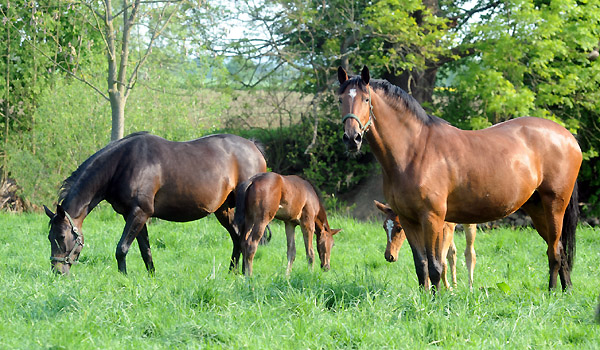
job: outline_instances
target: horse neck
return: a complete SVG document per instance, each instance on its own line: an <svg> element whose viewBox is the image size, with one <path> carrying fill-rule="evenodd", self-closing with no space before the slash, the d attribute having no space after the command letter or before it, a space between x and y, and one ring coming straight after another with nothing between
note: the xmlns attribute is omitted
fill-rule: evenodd
<svg viewBox="0 0 600 350"><path fill-rule="evenodd" d="M95 169L86 169L71 186L62 203L63 208L77 221L82 222L87 215L104 199L105 190L110 180L113 171L112 167L99 167L105 171L98 171L96 166Z"/></svg>
<svg viewBox="0 0 600 350"><path fill-rule="evenodd" d="M388 169L405 169L415 156L420 144L419 140L423 138L423 133L426 132L428 127L419 120L407 108L386 102L386 97L382 97L375 93L372 98L374 118L372 127L366 134L369 145L376 158L381 165L384 172L389 171Z"/></svg>

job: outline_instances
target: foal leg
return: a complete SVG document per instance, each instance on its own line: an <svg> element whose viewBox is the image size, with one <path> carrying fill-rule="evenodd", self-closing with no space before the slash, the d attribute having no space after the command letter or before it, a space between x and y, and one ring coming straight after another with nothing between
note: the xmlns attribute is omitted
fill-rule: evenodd
<svg viewBox="0 0 600 350"><path fill-rule="evenodd" d="M468 276L469 288L472 292L473 288L473 275L476 262L476 254L474 248L474 243L476 235L476 224L462 224L465 232L466 243L466 247L464 253L466 264L468 271Z"/></svg>
<svg viewBox="0 0 600 350"><path fill-rule="evenodd" d="M296 254L295 239L295 225L289 222L285 222L285 229L287 241L287 255L288 263L286 271L286 275L289 276L291 272L293 262L294 262Z"/></svg>
<svg viewBox="0 0 600 350"><path fill-rule="evenodd" d="M242 240L243 266L243 270L246 276L251 276L253 268L253 259L255 255L258 245L264 233L266 226L269 222L262 222L256 223L252 226L252 229L248 237L244 240Z"/></svg>
<svg viewBox="0 0 600 350"><path fill-rule="evenodd" d="M145 225L150 216L143 210L139 207L135 207L130 213L126 220L126 224L122 236L117 246L115 255L118 265L118 270L124 274L127 274L126 267L126 255L133 241Z"/></svg>
<svg viewBox="0 0 600 350"><path fill-rule="evenodd" d="M314 259L313 241L313 237L315 228L314 222L310 222L307 220L302 220L300 225L302 230L307 259L309 267L312 271Z"/></svg>
<svg viewBox="0 0 600 350"><path fill-rule="evenodd" d="M142 258L144 262L148 272L152 275L154 274L155 270L153 263L150 246L147 228L147 224L144 224L141 230L136 238L138 242L138 244Z"/></svg>
<svg viewBox="0 0 600 350"><path fill-rule="evenodd" d="M442 274L442 281L447 289L451 289L447 278L448 264L449 266L453 285L455 288L457 284L456 277L456 248L453 237L454 237L454 231L456 224L450 223L445 223L443 227L443 235L442 262L443 267Z"/></svg>
<svg viewBox="0 0 600 350"><path fill-rule="evenodd" d="M452 286L455 287L457 286L456 267L456 260L457 252L455 244L453 239L452 239L448 248L447 249L446 256L448 263L444 268L443 277L443 281L446 288L450 288L447 278L447 266L449 264L452 281ZM442 260L445 264L445 260L443 256Z"/></svg>

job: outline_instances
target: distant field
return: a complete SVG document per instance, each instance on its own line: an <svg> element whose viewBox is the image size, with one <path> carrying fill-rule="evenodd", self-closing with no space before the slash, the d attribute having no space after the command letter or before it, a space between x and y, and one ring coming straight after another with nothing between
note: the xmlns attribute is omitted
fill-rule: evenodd
<svg viewBox="0 0 600 350"><path fill-rule="evenodd" d="M47 217L40 215L18 215L0 214L0 269L0 349L147 349L180 348L326 349L467 348L557 349L561 348L596 349L600 343L600 325L593 322L600 289L600 248L599 229L579 227L572 292L546 292L548 272L544 241L533 231L504 229L478 232L476 247L475 291L469 292L462 252L458 260L458 287L452 291L443 291L434 298L418 289L409 246L402 247L399 262L390 265L384 259L385 236L379 223L361 223L346 217L334 216L329 220L333 228L341 227L331 258L331 271L324 273L316 266L312 273L307 267L301 235L298 228L296 238L298 253L291 276L285 277L285 237L282 224L273 224L273 242L258 249L254 267L255 276L250 279L227 272L231 246L229 236L213 217L186 224L155 221L148 228L157 272L155 278L147 275L136 243L127 257L129 276L118 274L114 254L116 244L123 228L123 220L105 206L90 214L83 227L86 243L79 265L74 266L70 277L55 277L49 270L49 243L47 239ZM458 234L455 240L460 253L465 248L464 235Z"/></svg>

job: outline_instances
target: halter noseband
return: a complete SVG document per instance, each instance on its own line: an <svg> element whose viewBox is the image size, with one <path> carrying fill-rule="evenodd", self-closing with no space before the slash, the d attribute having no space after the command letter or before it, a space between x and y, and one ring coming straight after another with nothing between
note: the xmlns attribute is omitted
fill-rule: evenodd
<svg viewBox="0 0 600 350"><path fill-rule="evenodd" d="M361 133L361 135L365 133L372 124L372 122L375 118L375 116L373 112L373 109L371 97L371 89L367 86L368 91L369 95L369 119L365 125L363 127L363 125L359 118L355 114L351 113L346 114L342 119L342 123L344 124L347 119L351 118L357 121L359 125Z"/></svg>
<svg viewBox="0 0 600 350"><path fill-rule="evenodd" d="M72 219L70 215L65 211L65 216L68 220L71 226L71 231L76 237L75 244L67 256L62 258L50 256L51 261L61 262L69 265L73 265L78 263L78 257L74 257L76 248L79 246L84 246L83 240L83 233L79 233L77 228L74 224Z"/></svg>

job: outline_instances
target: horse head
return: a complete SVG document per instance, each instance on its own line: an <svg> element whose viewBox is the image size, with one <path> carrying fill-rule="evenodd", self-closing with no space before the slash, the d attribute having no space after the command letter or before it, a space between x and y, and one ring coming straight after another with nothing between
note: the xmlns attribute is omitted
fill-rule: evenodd
<svg viewBox="0 0 600 350"><path fill-rule="evenodd" d="M368 68L364 65L360 77L349 79L345 70L341 67L338 68L338 79L340 83L340 88L338 92L341 111L343 116L342 121L344 125L344 130L343 141L348 149L355 152L359 150L362 144L364 134L369 128L374 118L371 97L371 87L369 86L370 76Z"/></svg>
<svg viewBox="0 0 600 350"><path fill-rule="evenodd" d="M385 257L388 262L395 262L398 258L398 253L405 239L405 234L397 216L389 206L374 200L375 206L386 215L383 225L384 230L386 231L387 239L387 243L385 253Z"/></svg>
<svg viewBox="0 0 600 350"><path fill-rule="evenodd" d="M80 253L84 244L84 239L79 226L77 227L70 215L65 211L61 205L57 205L56 214L45 206L44 207L46 214L50 219L50 228L48 238L51 244L51 262L53 271L65 275L69 274L70 267L78 262Z"/></svg>
<svg viewBox="0 0 600 350"><path fill-rule="evenodd" d="M333 236L342 230L340 229L331 229L328 223L325 223L321 229L316 229L317 249L321 263L321 267L324 271L328 271L330 268L330 256L332 248L334 244Z"/></svg>

